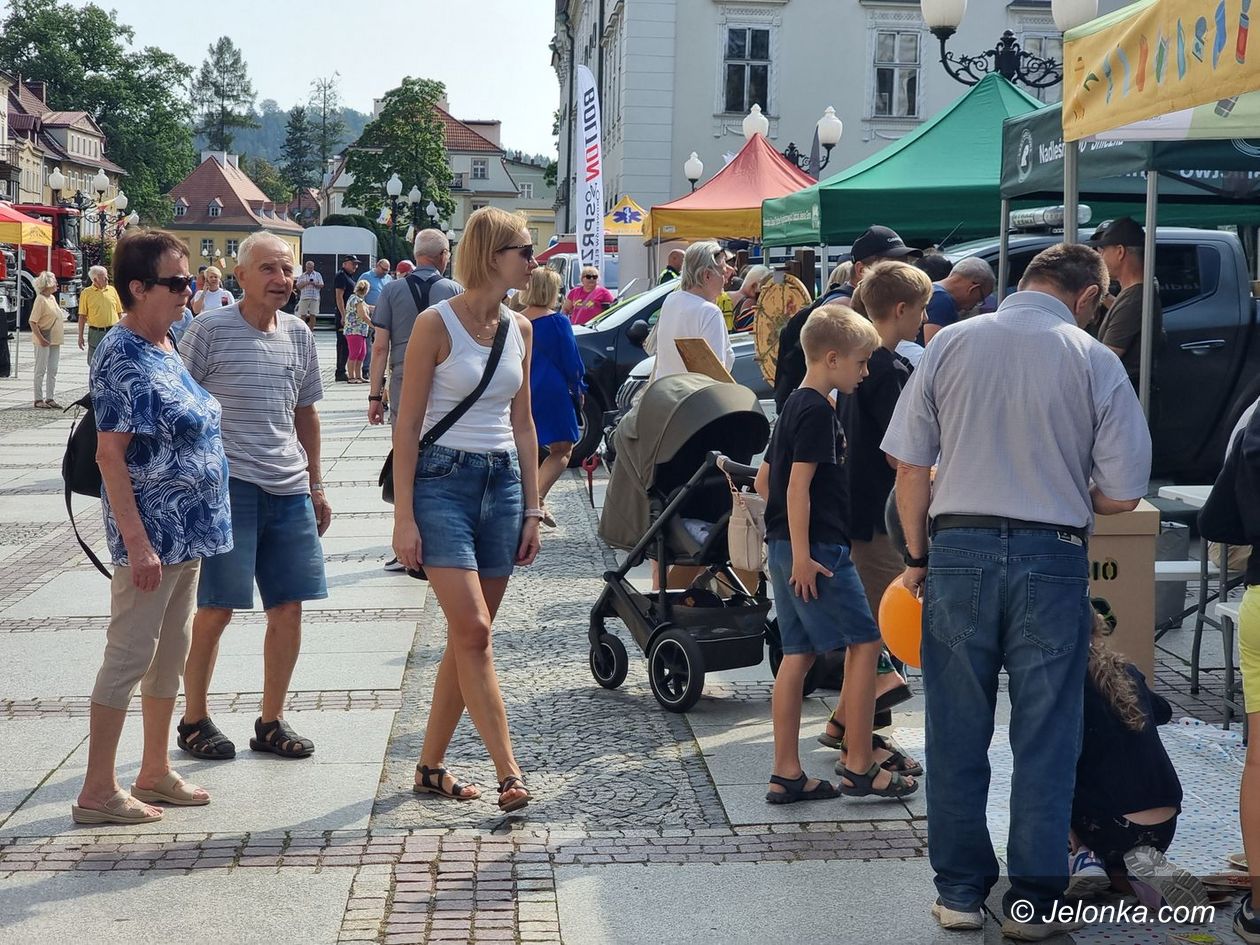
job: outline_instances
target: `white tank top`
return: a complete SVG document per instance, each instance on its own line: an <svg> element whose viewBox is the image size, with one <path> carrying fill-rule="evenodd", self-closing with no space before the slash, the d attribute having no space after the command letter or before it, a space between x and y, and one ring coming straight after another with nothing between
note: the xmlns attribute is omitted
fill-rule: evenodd
<svg viewBox="0 0 1260 945"><path fill-rule="evenodd" d="M502 306L510 322L501 358L488 385L476 403L437 441L438 445L470 452L506 451L515 447L510 415L511 403L523 383L524 342L514 312ZM444 300L434 306L441 316L451 343L451 352L445 360L436 366L422 431L422 436L476 388L485 370L491 348L477 343L464 327L448 301Z"/></svg>

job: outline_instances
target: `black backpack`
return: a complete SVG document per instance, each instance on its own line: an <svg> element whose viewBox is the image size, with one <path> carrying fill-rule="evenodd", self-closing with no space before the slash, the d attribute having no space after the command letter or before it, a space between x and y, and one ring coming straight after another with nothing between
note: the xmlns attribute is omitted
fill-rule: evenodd
<svg viewBox="0 0 1260 945"><path fill-rule="evenodd" d="M91 396L87 394L70 406L84 409L82 415L72 426L62 464L62 472L67 512L78 543L94 566L105 576L112 579L111 573L82 538L75 522L71 504L72 493L97 498L101 497L103 481L96 460L97 430Z"/></svg>

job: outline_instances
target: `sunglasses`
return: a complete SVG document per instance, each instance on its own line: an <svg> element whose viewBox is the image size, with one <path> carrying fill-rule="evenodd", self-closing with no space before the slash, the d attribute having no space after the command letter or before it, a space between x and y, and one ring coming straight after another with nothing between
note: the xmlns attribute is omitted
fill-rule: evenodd
<svg viewBox="0 0 1260 945"><path fill-rule="evenodd" d="M532 243L527 244L513 245L500 248L497 253L512 251L518 251L520 256L525 260L532 260L534 257L534 248Z"/></svg>
<svg viewBox="0 0 1260 945"><path fill-rule="evenodd" d="M166 287L172 294L179 294L185 292L190 286L193 281L193 277L189 276L173 276L169 277L147 280L148 284L153 285L160 285Z"/></svg>
<svg viewBox="0 0 1260 945"><path fill-rule="evenodd" d="M582 276L582 280L593 279L597 279L597 276L594 274L586 274Z"/></svg>

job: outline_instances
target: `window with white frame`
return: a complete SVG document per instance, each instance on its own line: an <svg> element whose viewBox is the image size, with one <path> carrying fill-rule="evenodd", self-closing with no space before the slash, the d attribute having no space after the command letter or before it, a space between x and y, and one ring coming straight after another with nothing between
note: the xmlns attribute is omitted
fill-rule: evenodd
<svg viewBox="0 0 1260 945"><path fill-rule="evenodd" d="M182 203L176 203L174 213L175 217L183 217L187 211L187 206Z"/></svg>
<svg viewBox="0 0 1260 945"><path fill-rule="evenodd" d="M488 180L489 174L489 160L484 158L474 158L471 162L471 179L476 180Z"/></svg>
<svg viewBox="0 0 1260 945"><path fill-rule="evenodd" d="M1021 48L1034 56L1063 63L1062 33L1042 33L1025 31L1021 40ZM1027 90L1044 103L1054 103L1062 100L1062 82L1046 88Z"/></svg>
<svg viewBox="0 0 1260 945"><path fill-rule="evenodd" d="M746 114L754 103L760 105L764 112L773 112L768 99L770 84L770 28L740 27L727 25L724 30L723 67L723 101L725 113Z"/></svg>
<svg viewBox="0 0 1260 945"><path fill-rule="evenodd" d="M518 192L520 197L524 199L533 199L534 195L534 187L533 182L523 182L519 184Z"/></svg>
<svg viewBox="0 0 1260 945"><path fill-rule="evenodd" d="M228 256L235 256L239 248L239 241L234 239L228 239L226 242L225 251Z"/></svg>
<svg viewBox="0 0 1260 945"><path fill-rule="evenodd" d="M213 202L209 205L208 214L211 217L216 217L220 216L222 208L217 202Z"/></svg>
<svg viewBox="0 0 1260 945"><path fill-rule="evenodd" d="M201 254L203 258L212 258L215 254L215 249L214 240L211 238L203 238L201 241Z"/></svg>
<svg viewBox="0 0 1260 945"><path fill-rule="evenodd" d="M872 117L917 118L921 115L920 77L921 73L920 41L921 33L917 30L878 29L875 36Z"/></svg>

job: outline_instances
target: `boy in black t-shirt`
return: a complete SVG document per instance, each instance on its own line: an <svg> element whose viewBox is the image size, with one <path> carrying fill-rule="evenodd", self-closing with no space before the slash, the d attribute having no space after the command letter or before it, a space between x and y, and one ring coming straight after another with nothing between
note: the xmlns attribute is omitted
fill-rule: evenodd
<svg viewBox="0 0 1260 945"><path fill-rule="evenodd" d="M779 804L836 797L836 789L830 782L808 779L798 757L802 682L817 655L845 647L848 717L852 737L848 763L842 770L841 794L901 797L917 789L915 782L881 768L872 761L871 737L876 663L881 648L880 637L849 554L847 444L829 392L851 393L867 374L867 360L880 341L872 324L843 305L825 305L811 313L800 333L807 367L803 384L786 399L757 480L757 491L767 499L766 521L769 562L783 652L772 701L775 755L767 802Z"/></svg>

